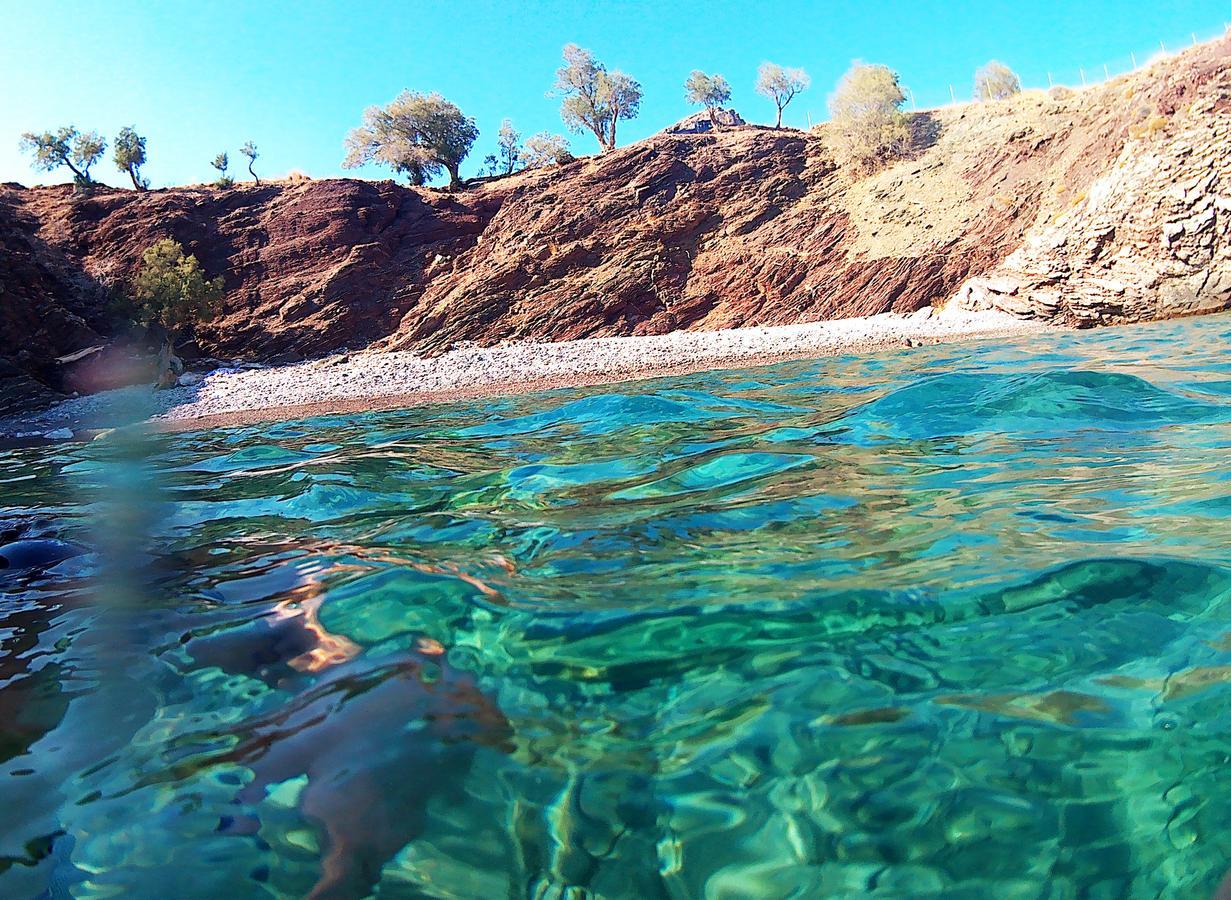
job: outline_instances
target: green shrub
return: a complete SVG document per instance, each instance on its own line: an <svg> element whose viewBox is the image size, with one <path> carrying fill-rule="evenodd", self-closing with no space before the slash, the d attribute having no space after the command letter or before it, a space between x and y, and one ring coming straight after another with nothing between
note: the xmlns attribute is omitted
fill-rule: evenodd
<svg viewBox="0 0 1231 900"><path fill-rule="evenodd" d="M859 173L869 172L904 154L910 143L910 133L906 116L901 107L905 99L897 74L883 65L870 65L856 62L843 76L829 99L831 119L828 133L830 148L839 163Z"/></svg>
<svg viewBox="0 0 1231 900"><path fill-rule="evenodd" d="M1019 78L1009 67L998 61L992 60L978 70L975 75L974 99L981 102L986 102L1006 99L1021 92L1021 83Z"/></svg>

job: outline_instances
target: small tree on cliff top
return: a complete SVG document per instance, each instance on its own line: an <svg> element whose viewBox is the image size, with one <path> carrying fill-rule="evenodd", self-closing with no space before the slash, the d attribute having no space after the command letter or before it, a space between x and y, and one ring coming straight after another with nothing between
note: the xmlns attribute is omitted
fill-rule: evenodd
<svg viewBox="0 0 1231 900"><path fill-rule="evenodd" d="M730 101L731 94L730 86L722 75L710 76L699 70L693 70L685 83L685 100L691 104L703 106L708 114L711 123L716 129L720 126L714 111Z"/></svg>
<svg viewBox="0 0 1231 900"><path fill-rule="evenodd" d="M561 105L561 117L568 129L576 133L588 131L594 134L604 152L615 149L618 121L636 118L638 114L642 95L641 85L630 76L618 70L608 71L604 65L596 60L591 52L574 44L568 44L563 49L564 65L557 70L553 94L563 97Z"/></svg>
<svg viewBox="0 0 1231 900"><path fill-rule="evenodd" d="M224 290L222 277L206 280L204 271L195 256L185 254L181 245L172 239L162 239L144 251L140 270L131 283L131 295L140 318L145 324L161 326L165 334L160 358L159 385L164 387L174 383L175 365L173 350L176 339L183 330L215 313L218 309Z"/></svg>
<svg viewBox="0 0 1231 900"><path fill-rule="evenodd" d="M1006 65L998 61L992 60L976 71L975 80L974 96L977 101L986 102L1006 99L1021 92L1021 83L1019 77Z"/></svg>
<svg viewBox="0 0 1231 900"><path fill-rule="evenodd" d="M149 180L140 174L140 167L146 163L146 139L138 134L133 126L126 126L120 130L113 143L113 160L118 170L129 175L135 190L144 191L149 188Z"/></svg>
<svg viewBox="0 0 1231 900"><path fill-rule="evenodd" d="M437 93L427 94L404 91L386 107L371 106L364 114L364 124L352 131L346 141L347 155L343 163L343 168L354 168L370 162L386 165L398 173L407 175L412 184L421 185L444 170L449 176L451 189L460 185L459 167L480 133L473 119L466 117L458 107Z"/></svg>
<svg viewBox="0 0 1231 900"><path fill-rule="evenodd" d="M782 114L784 109L795 96L810 86L810 78L802 68L785 68L773 63L766 62L759 67L756 85L756 91L769 99L775 104L777 111L775 128L781 128Z"/></svg>
<svg viewBox="0 0 1231 900"><path fill-rule="evenodd" d="M831 119L829 134L831 148L840 162L859 172L871 171L904 152L909 144L910 134L906 117L900 108L906 99L896 73L882 65L870 65L856 62L843 76L829 99Z"/></svg>
<svg viewBox="0 0 1231 900"><path fill-rule="evenodd" d="M229 163L228 155L224 152L218 154L210 164L220 173L217 179L214 183L216 187L223 188L231 187L234 183L234 179L227 174Z"/></svg>
<svg viewBox="0 0 1231 900"><path fill-rule="evenodd" d="M259 152L255 144L249 140L240 149L241 154L248 159L247 167L250 174L253 178L257 187L260 187L260 180L253 170L253 165L255 161L259 156Z"/></svg>
<svg viewBox="0 0 1231 900"><path fill-rule="evenodd" d="M502 121L498 134L498 152L486 157L484 162L490 175L510 175L523 164L524 154L521 145L521 136L512 125L512 121L507 118Z"/></svg>
<svg viewBox="0 0 1231 900"><path fill-rule="evenodd" d="M74 126L65 126L56 130L39 133L26 132L20 137L19 148L34 155L33 167L38 171L50 172L62 166L69 168L79 189L91 188L94 184L89 174L89 169L104 153L107 143L96 131L80 132Z"/></svg>

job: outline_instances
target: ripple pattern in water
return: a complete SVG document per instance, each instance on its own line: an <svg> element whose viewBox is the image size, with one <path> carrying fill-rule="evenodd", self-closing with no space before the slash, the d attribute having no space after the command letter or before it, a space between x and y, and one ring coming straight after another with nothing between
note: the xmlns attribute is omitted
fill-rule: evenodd
<svg viewBox="0 0 1231 900"><path fill-rule="evenodd" d="M117 440L0 453L0 496L11 536L54 537L90 552L0 574L0 893L6 896L379 897L1195 897L1211 895L1231 858L1231 716L1231 319L1223 318L803 363L513 399L159 437L143 448Z"/></svg>

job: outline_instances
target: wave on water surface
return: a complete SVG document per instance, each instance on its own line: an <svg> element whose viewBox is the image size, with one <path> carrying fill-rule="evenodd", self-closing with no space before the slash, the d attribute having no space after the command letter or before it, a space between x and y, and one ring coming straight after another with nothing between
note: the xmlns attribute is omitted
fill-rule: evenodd
<svg viewBox="0 0 1231 900"><path fill-rule="evenodd" d="M139 455L116 442L3 451L0 466L11 567L0 570L0 892L7 896L409 896L1209 896L1231 857L1225 765L1231 754L1231 618L1230 329L1219 319L818 361L484 402L152 437Z"/></svg>

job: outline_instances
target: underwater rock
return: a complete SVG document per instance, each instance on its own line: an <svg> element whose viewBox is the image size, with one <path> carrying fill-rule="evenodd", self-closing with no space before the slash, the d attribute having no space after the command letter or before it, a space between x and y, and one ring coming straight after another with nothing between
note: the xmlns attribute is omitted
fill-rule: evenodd
<svg viewBox="0 0 1231 900"><path fill-rule="evenodd" d="M511 751L512 728L498 707L481 692L470 675L453 669L441 660L413 658L365 669L354 663L334 668L329 676L275 712L243 722L234 731L240 740L230 751L205 761L207 765L236 763L250 767L255 778L239 792L240 803L259 804L268 787L296 776L308 776L300 799L300 809L321 831L323 856L321 877L308 896L314 898L365 896L378 881L382 866L421 832L429 799L458 785L479 746ZM251 833L241 819L224 820L221 830L228 833Z"/></svg>
<svg viewBox="0 0 1231 900"><path fill-rule="evenodd" d="M86 552L85 548L75 544L53 539L27 539L14 541L0 547L0 569L24 569L48 567L66 559L81 555Z"/></svg>

